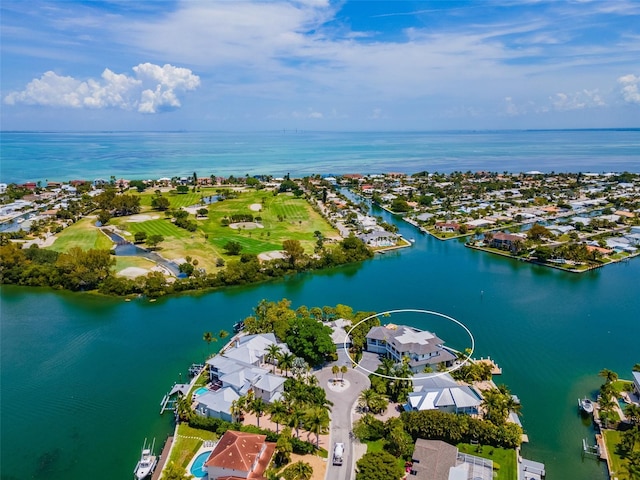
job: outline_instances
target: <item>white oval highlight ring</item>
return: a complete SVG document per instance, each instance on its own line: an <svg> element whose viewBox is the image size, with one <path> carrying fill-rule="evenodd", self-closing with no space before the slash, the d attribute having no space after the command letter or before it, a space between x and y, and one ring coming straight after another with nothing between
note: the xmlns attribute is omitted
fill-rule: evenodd
<svg viewBox="0 0 640 480"><path fill-rule="evenodd" d="M353 364L368 373L392 380L420 380L442 376L448 374L461 368L469 362L474 352L475 346L475 340L469 328L457 319L439 312L420 309L398 309L378 313L367 317L363 319L351 327L346 335L344 345L344 351ZM444 371L431 373L418 377L414 376L409 378L386 375L369 370L361 365L352 358L346 346L352 331L361 324L373 318L394 314L395 313L418 313L438 316L454 323L462 328L470 338L471 345L469 353L464 358L462 362Z"/></svg>

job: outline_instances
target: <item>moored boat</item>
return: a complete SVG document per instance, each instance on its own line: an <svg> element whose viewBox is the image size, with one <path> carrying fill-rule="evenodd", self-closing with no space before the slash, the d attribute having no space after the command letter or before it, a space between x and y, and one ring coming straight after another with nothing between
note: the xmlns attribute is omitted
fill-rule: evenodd
<svg viewBox="0 0 640 480"><path fill-rule="evenodd" d="M589 399L585 397L578 402L580 407L582 411L588 414L593 413L594 407L593 402Z"/></svg>
<svg viewBox="0 0 640 480"><path fill-rule="evenodd" d="M141 480L148 477L152 473L155 468L157 464L157 458L154 454L153 451L155 444L155 438L152 444L148 445L146 439L145 439L142 450L140 459L137 464L134 470L134 475L137 480Z"/></svg>

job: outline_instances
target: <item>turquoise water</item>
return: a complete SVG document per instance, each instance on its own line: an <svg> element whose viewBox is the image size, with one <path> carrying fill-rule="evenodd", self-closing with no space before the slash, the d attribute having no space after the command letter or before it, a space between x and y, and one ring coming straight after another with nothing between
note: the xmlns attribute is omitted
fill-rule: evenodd
<svg viewBox="0 0 640 480"><path fill-rule="evenodd" d="M605 130L437 132L318 132L284 133L280 131L247 133L215 132L48 133L44 132L22 133L0 132L2 164L0 182L61 181L117 177L144 179L189 175L196 171L200 177L254 174L299 175L358 172L369 173L396 171L411 173L422 171L439 172L488 170L521 172L530 170L551 171L640 171L640 129L625 130Z"/></svg>
<svg viewBox="0 0 640 480"><path fill-rule="evenodd" d="M201 388L196 389L194 393L197 395L201 395L208 392L210 390L205 387L201 387Z"/></svg>
<svg viewBox="0 0 640 480"><path fill-rule="evenodd" d="M357 310L380 311L409 308L439 311L465 323L475 335L477 356L492 356L505 371L496 381L506 383L523 402L522 422L532 442L522 449L525 456L546 463L549 479L606 479L602 465L580 458L582 438L593 439L590 423L582 423L575 400L586 395L594 397L601 380L596 373L606 367L629 379L631 366L638 361L637 339L640 335L640 259L577 275L483 254L456 241L440 242L399 221L400 233L416 240L412 247L357 265L292 277L267 284L161 299L154 303L46 290L4 286L0 290L1 479L45 478L53 480L82 480L89 471L95 480L130 478L144 437L162 439L173 429L171 415L159 416L160 400L175 382L185 381L189 364L203 361L212 351L202 339L204 331L232 330L233 324L249 315L260 300L290 299L294 307L348 304ZM559 158L567 162L563 170L640 170L638 131L598 132L549 132L417 134L336 134L318 134L284 139L276 134L247 138L241 147L239 134L140 134L81 134L2 134L2 181L44 178L69 180L73 178L141 175L147 177L189 173L212 159L196 152L213 151L221 141L229 150L218 158L216 173L291 171L419 170L436 166L441 171L479 169L502 171L518 164L517 170L560 170ZM453 347L464 341L459 328L442 324L433 329ZM267 167L279 157L290 161ZM395 221L385 212L375 211L389 221ZM488 148L474 153L484 143Z"/></svg>
<svg viewBox="0 0 640 480"><path fill-rule="evenodd" d="M505 371L496 381L505 383L523 400L522 422L532 442L523 448L524 455L546 463L549 478L606 479L601 465L580 458L581 438L592 438L591 426L583 424L577 411L576 398L595 393L600 382L597 372L607 367L629 378L631 366L636 362L640 312L640 262L636 260L579 276L482 254L455 241L441 242L401 224L401 233L417 238L412 248L378 257L363 264L298 276L279 282L198 295L159 299L152 303L16 287L3 287L1 296L2 466L3 478L23 478L26 464L32 477L53 479L81 480L90 469L96 479L128 478L137 459L139 443L146 437L163 438L171 429L171 415L159 416L159 401L192 362L203 360L210 351L202 338L203 331L231 330L233 323L245 317L261 299L290 298L294 306L347 304L362 310L382 311L403 308L430 309L448 314L468 325L475 337L477 356L491 355ZM436 332L443 337L460 335L441 324Z"/></svg>
<svg viewBox="0 0 640 480"><path fill-rule="evenodd" d="M207 471L203 468L204 464L208 458L212 451L207 451L198 455L194 461L190 469L190 474L197 478L205 478L207 475Z"/></svg>

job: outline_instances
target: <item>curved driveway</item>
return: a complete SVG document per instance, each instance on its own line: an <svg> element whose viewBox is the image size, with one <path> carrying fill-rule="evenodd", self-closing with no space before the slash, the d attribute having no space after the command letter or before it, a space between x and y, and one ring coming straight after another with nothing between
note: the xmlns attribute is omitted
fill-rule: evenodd
<svg viewBox="0 0 640 480"><path fill-rule="evenodd" d="M329 382L334 376L330 368L335 364L332 364L315 373L320 385L325 389L328 398L333 404L331 415L330 439L328 464L326 472L325 479L338 480L350 480L355 472L354 443L349 434L352 428L352 414L354 406L361 392L370 387L369 377L360 370L351 368L344 374L344 380L348 385L343 389L333 389L329 386ZM332 462L333 445L337 442L343 442L345 447L342 466L334 466ZM338 378L342 378L340 373Z"/></svg>

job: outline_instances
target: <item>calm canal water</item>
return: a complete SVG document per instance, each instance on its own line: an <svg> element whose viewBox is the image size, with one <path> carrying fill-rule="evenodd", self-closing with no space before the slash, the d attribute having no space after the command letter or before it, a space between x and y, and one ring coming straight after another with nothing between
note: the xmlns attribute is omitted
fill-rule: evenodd
<svg viewBox="0 0 640 480"><path fill-rule="evenodd" d="M159 401L191 362L203 360L209 350L202 338L203 331L231 330L233 323L247 316L260 299L277 300L287 297L297 306L348 304L359 310L380 311L405 308L436 310L461 320L474 332L477 356L493 356L505 372L496 382L507 384L524 402L522 421L531 441L523 450L526 456L546 463L549 479L605 479L607 474L595 461L581 458L581 438L593 440L592 431L582 423L576 409L576 398L594 392L600 383L597 372L605 366L629 378L631 365L638 362L637 340L640 336L640 259L578 276L484 254L466 248L458 241L440 242L400 223L403 235L417 239L412 248L381 256L364 264L313 274L305 274L279 282L204 294L162 299L153 303L3 286L1 298L2 479L44 478L57 480L130 478L145 436L163 440L172 427L169 415L159 417ZM453 346L464 348L464 336L442 324L428 325L425 318L415 317L416 326L433 329Z"/></svg>

